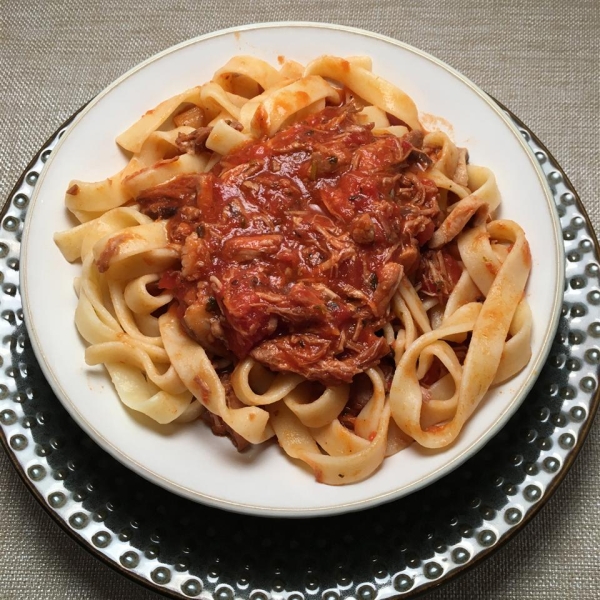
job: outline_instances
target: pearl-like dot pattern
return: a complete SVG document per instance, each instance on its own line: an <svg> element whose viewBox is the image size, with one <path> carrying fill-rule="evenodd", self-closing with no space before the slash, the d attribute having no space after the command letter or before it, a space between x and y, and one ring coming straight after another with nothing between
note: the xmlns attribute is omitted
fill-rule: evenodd
<svg viewBox="0 0 600 600"><path fill-rule="evenodd" d="M136 568L139 564L140 560L139 556L136 552L132 551L127 551L119 558L120 562L124 567L128 569L132 569Z"/></svg>
<svg viewBox="0 0 600 600"><path fill-rule="evenodd" d="M31 480L37 482L41 481L45 477L47 473L45 467L41 465L36 464L31 466L27 469L27 473Z"/></svg>
<svg viewBox="0 0 600 600"><path fill-rule="evenodd" d="M190 597L196 597L201 593L202 589L202 585L200 581L196 579L187 579L181 586L181 590L185 596Z"/></svg>
<svg viewBox="0 0 600 600"><path fill-rule="evenodd" d="M68 522L74 529L79 530L84 529L88 525L90 521L89 516L85 513L81 512L77 512L70 516Z"/></svg>
<svg viewBox="0 0 600 600"><path fill-rule="evenodd" d="M91 539L93 544L98 548L106 548L110 544L112 540L112 536L109 532L105 531L100 531L93 535Z"/></svg>
<svg viewBox="0 0 600 600"><path fill-rule="evenodd" d="M505 515L505 521L511 525L518 523L522 518L522 511L518 508L514 507L506 510Z"/></svg>
<svg viewBox="0 0 600 600"><path fill-rule="evenodd" d="M169 583L171 579L171 572L168 568L160 566L153 570L151 574L151 577L154 582L163 585ZM230 598L222 598L217 595L218 600L233 600Z"/></svg>
<svg viewBox="0 0 600 600"><path fill-rule="evenodd" d="M479 534L477 539L481 546L485 547L489 547L495 544L497 540L497 535L494 531L490 530L482 530Z"/></svg>
<svg viewBox="0 0 600 600"><path fill-rule="evenodd" d="M424 570L425 577L429 579L436 579L440 577L443 573L443 567L439 563L435 562L430 562L425 565Z"/></svg>
<svg viewBox="0 0 600 600"><path fill-rule="evenodd" d="M542 490L536 485L528 485L524 490L524 495L525 499L531 502L537 502L541 498L542 494Z"/></svg>
<svg viewBox="0 0 600 600"><path fill-rule="evenodd" d="M178 498L133 474L101 450L70 419L52 395L33 354L24 324L19 289L19 246L24 218L39 174L57 142L58 135L43 149L12 194L0 223L0 338L3 344L0 353L0 437L31 486L78 540L100 552L125 574L131 573L159 591L184 598L269 600L285 596L288 600L340 600L349 596L359 600L375 600L391 596L408 597L419 593L472 564L530 518L531 512L544 501L547 488L566 473L567 460L583 441L581 433L597 409L600 325L596 307L600 306L600 269L593 232L589 230L582 207L560 168L529 132L521 127L522 135L532 149L551 188L562 226L566 260L565 294L559 328L544 369L529 398L499 434L484 449L451 474L426 489L392 503L361 513L361 524L371 532L368 538L356 536L356 514L313 520L279 520L273 523L277 536L264 527L264 520L220 511Z"/></svg>

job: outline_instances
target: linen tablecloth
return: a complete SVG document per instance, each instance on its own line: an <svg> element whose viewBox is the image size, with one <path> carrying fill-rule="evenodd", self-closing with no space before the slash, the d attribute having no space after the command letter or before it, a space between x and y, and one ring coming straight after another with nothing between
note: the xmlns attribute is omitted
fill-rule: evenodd
<svg viewBox="0 0 600 600"><path fill-rule="evenodd" d="M100 3L77 0L45 1L1 0L0 59L2 78L0 90L0 198L3 203L25 166L47 138L69 116L125 71L157 52L186 39L218 29L246 23L287 20L320 21L355 26L385 34L429 52L463 73L517 114L549 148L572 181L590 215L597 232L600 228L600 206L598 197L599 81L599 5L597 1L474 0L399 2L391 0L284 0L226 1L104 0ZM597 566L600 536L600 422L596 422L578 459L558 491L529 526L488 560L461 578L428 594L429 599L598 599L600 592L600 570ZM81 548L52 521L26 489L4 454L0 451L0 599L55 600L117 599L146 600L159 597L108 568Z"/></svg>

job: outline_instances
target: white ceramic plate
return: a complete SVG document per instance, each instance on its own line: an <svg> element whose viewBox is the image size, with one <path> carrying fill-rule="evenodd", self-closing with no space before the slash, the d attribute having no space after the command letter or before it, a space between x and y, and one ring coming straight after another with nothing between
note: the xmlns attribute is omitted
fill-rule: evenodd
<svg viewBox="0 0 600 600"><path fill-rule="evenodd" d="M171 491L214 506L254 514L286 516L322 515L364 508L408 494L449 472L482 447L504 424L521 403L543 366L557 323L563 284L563 251L559 239L560 231L549 191L529 149L500 109L470 81L433 57L397 41L359 30L321 24L275 23L236 28L204 36L176 46L144 62L108 87L77 117L53 153L39 181L29 212L22 247L21 283L27 324L37 357L56 394L80 426L107 451L136 472ZM468 147L472 163L489 167L495 172L502 197L501 217L517 220L526 231L534 262L527 293L534 317L533 357L526 370L506 384L491 391L470 420L455 444L441 452L412 447L387 460L368 481L336 488L315 483L311 474L287 459L275 444L239 455L227 439L214 437L204 423L158 426L122 406L104 369L86 367L83 344L73 323L76 300L72 285L80 265L68 265L52 241L53 234L72 225L62 201L70 179L100 180L117 172L126 162L114 139L148 109L185 89L204 82L234 54L253 54L276 65L279 54L304 63L323 53L347 56L360 54L372 56L374 71L396 84L414 98L426 127L437 124L431 114L459 145Z"/></svg>

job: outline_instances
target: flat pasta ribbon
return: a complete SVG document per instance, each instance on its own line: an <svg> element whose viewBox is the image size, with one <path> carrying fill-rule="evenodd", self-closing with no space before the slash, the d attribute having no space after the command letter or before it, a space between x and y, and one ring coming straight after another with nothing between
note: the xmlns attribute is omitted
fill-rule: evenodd
<svg viewBox="0 0 600 600"><path fill-rule="evenodd" d="M422 127L419 121L417 108L413 101L406 93L362 66L345 59L331 56L322 56L308 64L305 71L305 75L316 75L338 81L368 102L391 114L405 123L412 129L421 131Z"/></svg>
<svg viewBox="0 0 600 600"><path fill-rule="evenodd" d="M274 435L268 422L269 414L261 408L251 406L235 409L230 408L227 404L223 386L214 368L205 351L201 346L190 339L184 332L174 310L170 310L159 318L160 329L165 348L175 369L186 386L194 395L208 410L222 418L224 422L251 443L257 444L265 441Z"/></svg>
<svg viewBox="0 0 600 600"><path fill-rule="evenodd" d="M507 336L513 327L515 346L519 347L528 336L529 327L527 323L529 315L525 307L520 308L513 326L513 319L521 303L531 264L530 252L523 230L512 221L495 221L488 224L489 235L512 243L512 247L501 266L482 304L470 303L459 308L449 316L441 327L418 338L404 353L395 373L390 394L390 402L394 419L401 429L422 445L429 448L439 448L447 445L454 440L489 388L495 381L503 355L514 358L514 352L504 349L508 346ZM471 339L460 377L455 380L457 392L455 413L444 422L431 425L424 430L421 424L424 399L417 372L417 362L427 346L433 342L471 331ZM519 364L503 367L513 375ZM519 331L523 332L521 336L517 337Z"/></svg>

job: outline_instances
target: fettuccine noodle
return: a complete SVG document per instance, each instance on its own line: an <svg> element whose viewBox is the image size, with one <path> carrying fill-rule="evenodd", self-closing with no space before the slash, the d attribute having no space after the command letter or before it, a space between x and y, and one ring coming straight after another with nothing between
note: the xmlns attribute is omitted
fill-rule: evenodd
<svg viewBox="0 0 600 600"><path fill-rule="evenodd" d="M319 482L336 485L364 480L388 457L414 442L432 450L452 444L489 389L518 373L529 362L532 318L524 293L532 261L524 231L513 221L493 219L501 197L491 170L469 164L467 152L441 131L424 131L414 102L405 92L373 73L370 58L322 56L305 66L286 59L278 68L251 56L236 56L216 72L212 80L161 102L116 139L131 156L123 170L101 182L71 181L65 203L81 224L54 237L67 261L81 261L81 274L74 283L78 299L74 323L87 344L86 363L105 366L123 403L162 424L203 418L217 435L228 435L239 449L275 438L286 454L310 466Z"/></svg>

